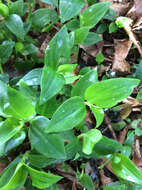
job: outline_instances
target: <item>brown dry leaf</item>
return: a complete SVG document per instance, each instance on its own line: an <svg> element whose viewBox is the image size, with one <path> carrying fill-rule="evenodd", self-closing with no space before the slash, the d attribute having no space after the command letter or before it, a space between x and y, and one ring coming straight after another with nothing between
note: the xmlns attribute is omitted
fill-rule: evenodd
<svg viewBox="0 0 142 190"><path fill-rule="evenodd" d="M136 15L138 16L142 16L142 0L135 0L135 1Z"/></svg>
<svg viewBox="0 0 142 190"><path fill-rule="evenodd" d="M130 73L130 66L126 60L125 60L127 56L132 45L132 41L127 39L123 39L125 40L114 40L115 46L115 54L113 64L112 70L116 72L129 73Z"/></svg>
<svg viewBox="0 0 142 190"><path fill-rule="evenodd" d="M104 43L105 42L101 41L99 42L94 45L89 46L87 47L83 45L80 45L80 49L81 48L88 54L94 57L96 57L99 52L101 51L101 53L104 45Z"/></svg>
<svg viewBox="0 0 142 190"><path fill-rule="evenodd" d="M130 114L132 111L132 105L125 103L127 104L121 104L120 106L121 112L120 110L120 115L123 120L127 118Z"/></svg>
<svg viewBox="0 0 142 190"><path fill-rule="evenodd" d="M122 145L124 143L128 130L128 129L127 125L120 133L119 137L119 141Z"/></svg>
<svg viewBox="0 0 142 190"><path fill-rule="evenodd" d="M120 16L121 14L121 16L126 14L129 9L130 9L131 5L130 1L129 3L128 0L121 0L123 1L119 3L115 2L113 1L115 0L107 0L108 1L111 2L110 8L111 8L116 11L117 16ZM102 2L106 1L106 0L100 0L100 2Z"/></svg>

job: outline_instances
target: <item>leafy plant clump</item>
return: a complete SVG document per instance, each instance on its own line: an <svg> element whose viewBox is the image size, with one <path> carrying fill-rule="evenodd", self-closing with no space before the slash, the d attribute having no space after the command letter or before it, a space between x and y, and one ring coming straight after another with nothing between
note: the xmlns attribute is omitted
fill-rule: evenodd
<svg viewBox="0 0 142 190"><path fill-rule="evenodd" d="M121 189L126 189L129 185L142 188L142 174L131 160L131 139L127 139L124 145L109 135L105 134L107 127L104 123L107 113L114 112L118 109L121 102L134 95L134 89L140 84L140 78L136 76L138 72L134 76L130 75L126 77L111 77L105 74L100 76L99 72L105 60L103 53L99 51L96 57L96 66L93 67L79 64L80 46L88 47L103 40L98 34L92 31L97 27L97 30L105 30L101 22L111 23L109 29L110 33L117 30L117 26L111 21L115 21L116 17L115 11L110 8L110 2L104 2L98 3L95 1L88 1L88 6L84 11L83 8L87 2L84 0L43 0L39 3L46 5L42 8L33 0L25 2L22 0L5 3L0 2L0 43L0 111L0 163L4 164L4 169L0 177L0 189L3 190L33 189L58 190L65 180L70 180L76 189L82 189L93 190L97 187L94 182L98 177L94 177L86 172L86 165L93 159L93 167L97 167L96 172L102 169L109 163L111 166L111 174L115 182L108 186L99 185L102 189L107 190L116 188ZM41 41L36 39L45 35L51 38L47 45L40 51ZM5 71L11 67L21 72L17 76L8 71L10 78ZM135 134L140 134L141 130L139 127L135 132L129 133L133 139ZM93 118L93 122L92 127L89 123L87 118ZM75 172L71 171L71 166L74 168ZM137 99L141 99L140 92ZM127 117L126 122L130 123ZM43 56L38 56L40 52ZM124 126L127 124L123 121Z"/></svg>

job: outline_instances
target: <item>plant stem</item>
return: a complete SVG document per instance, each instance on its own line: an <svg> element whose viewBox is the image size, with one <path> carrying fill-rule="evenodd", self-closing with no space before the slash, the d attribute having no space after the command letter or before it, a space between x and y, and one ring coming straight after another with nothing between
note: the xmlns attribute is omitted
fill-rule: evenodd
<svg viewBox="0 0 142 190"><path fill-rule="evenodd" d="M2 69L2 64L0 62L0 73L3 74L4 74L3 67Z"/></svg>

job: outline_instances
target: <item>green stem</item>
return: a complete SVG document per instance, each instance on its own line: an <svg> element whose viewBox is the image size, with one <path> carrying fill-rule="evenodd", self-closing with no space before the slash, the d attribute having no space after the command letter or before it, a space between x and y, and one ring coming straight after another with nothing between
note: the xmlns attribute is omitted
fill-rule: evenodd
<svg viewBox="0 0 142 190"><path fill-rule="evenodd" d="M0 62L0 70L1 74L4 74L3 67L2 69L2 64Z"/></svg>
<svg viewBox="0 0 142 190"><path fill-rule="evenodd" d="M28 14L26 21L27 23L30 19L32 14L32 12L34 5L34 0L31 4L30 2L30 6Z"/></svg>

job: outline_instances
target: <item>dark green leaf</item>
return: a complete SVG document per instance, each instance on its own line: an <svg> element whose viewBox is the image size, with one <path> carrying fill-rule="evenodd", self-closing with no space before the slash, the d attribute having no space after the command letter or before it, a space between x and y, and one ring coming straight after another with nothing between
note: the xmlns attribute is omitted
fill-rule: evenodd
<svg viewBox="0 0 142 190"><path fill-rule="evenodd" d="M81 183L83 187L87 190L94 190L94 188L95 188L92 180L90 176L86 174L83 174L83 175L80 180Z"/></svg>
<svg viewBox="0 0 142 190"><path fill-rule="evenodd" d="M3 64L7 62L12 53L13 49L15 43L12 41L3 41L3 42L0 46L0 63L1 63Z"/></svg>
<svg viewBox="0 0 142 190"><path fill-rule="evenodd" d="M86 89L91 85L98 81L98 78L97 69L94 69L90 71L85 74L82 78L77 81L77 83L73 86L72 93L71 91L72 96L79 96L83 98L84 98L84 94Z"/></svg>
<svg viewBox="0 0 142 190"><path fill-rule="evenodd" d="M72 48L71 44L72 40L69 35L65 26L63 26L61 30L55 35L49 43L45 53L45 59L44 64L48 66L55 70L57 70L57 67L62 64L67 64L69 62L70 58L71 48Z"/></svg>
<svg viewBox="0 0 142 190"><path fill-rule="evenodd" d="M37 10L32 14L32 21L33 25L35 25L37 27L41 28L45 26L51 22L55 22L59 19L58 18L56 11L52 9L46 8L42 8Z"/></svg>
<svg viewBox="0 0 142 190"><path fill-rule="evenodd" d="M97 34L93 32L89 32L86 38L83 43L83 45L88 46L89 46L96 43L103 40L102 39L98 34Z"/></svg>
<svg viewBox="0 0 142 190"><path fill-rule="evenodd" d="M116 153L118 154L115 154L111 163L112 168L116 175L121 178L125 180L133 182L137 184L142 185L142 174L140 170L139 170L129 158L122 154Z"/></svg>
<svg viewBox="0 0 142 190"><path fill-rule="evenodd" d="M32 185L38 188L43 189L49 187L53 184L57 183L58 181L62 179L62 177L48 173L41 171L36 170L32 168L27 165L24 166L27 168L32 180Z"/></svg>
<svg viewBox="0 0 142 190"><path fill-rule="evenodd" d="M62 88L65 83L64 77L61 75L57 73L49 67L44 67L42 73L41 86L40 103L41 104L45 103L47 101L57 94Z"/></svg>
<svg viewBox="0 0 142 190"><path fill-rule="evenodd" d="M5 24L9 30L19 38L22 40L24 40L25 33L24 26L23 22L20 16L15 14L10 15L5 21Z"/></svg>
<svg viewBox="0 0 142 190"><path fill-rule="evenodd" d="M18 0L15 2L11 2L9 8L10 14L16 14L20 16L23 16L24 11L23 13L24 5L24 4L23 0Z"/></svg>
<svg viewBox="0 0 142 190"><path fill-rule="evenodd" d="M84 102L81 97L73 97L64 102L56 111L53 115L53 116L47 128L46 127L46 131L47 133L56 132L60 132L69 130L73 128L83 121L84 118L86 114L86 110Z"/></svg>
<svg viewBox="0 0 142 190"><path fill-rule="evenodd" d="M59 4L61 18L61 22L63 23L67 20L71 19L72 18L78 14L85 4L85 0L60 0L60 6Z"/></svg>
<svg viewBox="0 0 142 190"><path fill-rule="evenodd" d="M37 52L38 51L37 47L33 44L31 43L29 44L28 44L24 46L24 50L22 54L25 55L29 55Z"/></svg>
<svg viewBox="0 0 142 190"><path fill-rule="evenodd" d="M104 136L103 137L96 145L95 143L94 152L98 155L102 155L100 156L105 155L107 155L112 154L116 152L118 152L123 149L123 147L120 143L116 141L111 139Z"/></svg>
<svg viewBox="0 0 142 190"><path fill-rule="evenodd" d="M86 100L93 104L102 108L109 108L116 105L119 101L120 102L129 96L133 91L134 87L135 87L139 84L139 80L138 79L122 78L118 78L114 79L110 79L99 82L96 83L87 88L86 92L85 93Z"/></svg>
<svg viewBox="0 0 142 190"><path fill-rule="evenodd" d="M41 116L42 117L37 117L37 118L33 120L31 127L30 125L29 135L30 141L33 147L39 152L49 158L57 158L59 159L64 158L66 157L65 152L64 144L62 138L59 134L48 134L43 131L47 128L48 128L49 122L50 121L46 118Z"/></svg>
<svg viewBox="0 0 142 190"><path fill-rule="evenodd" d="M82 26L87 26L91 28L95 26L103 17L109 9L110 3L108 2L100 2L102 3L97 3L91 6L86 9L85 10L80 16L81 27Z"/></svg>

